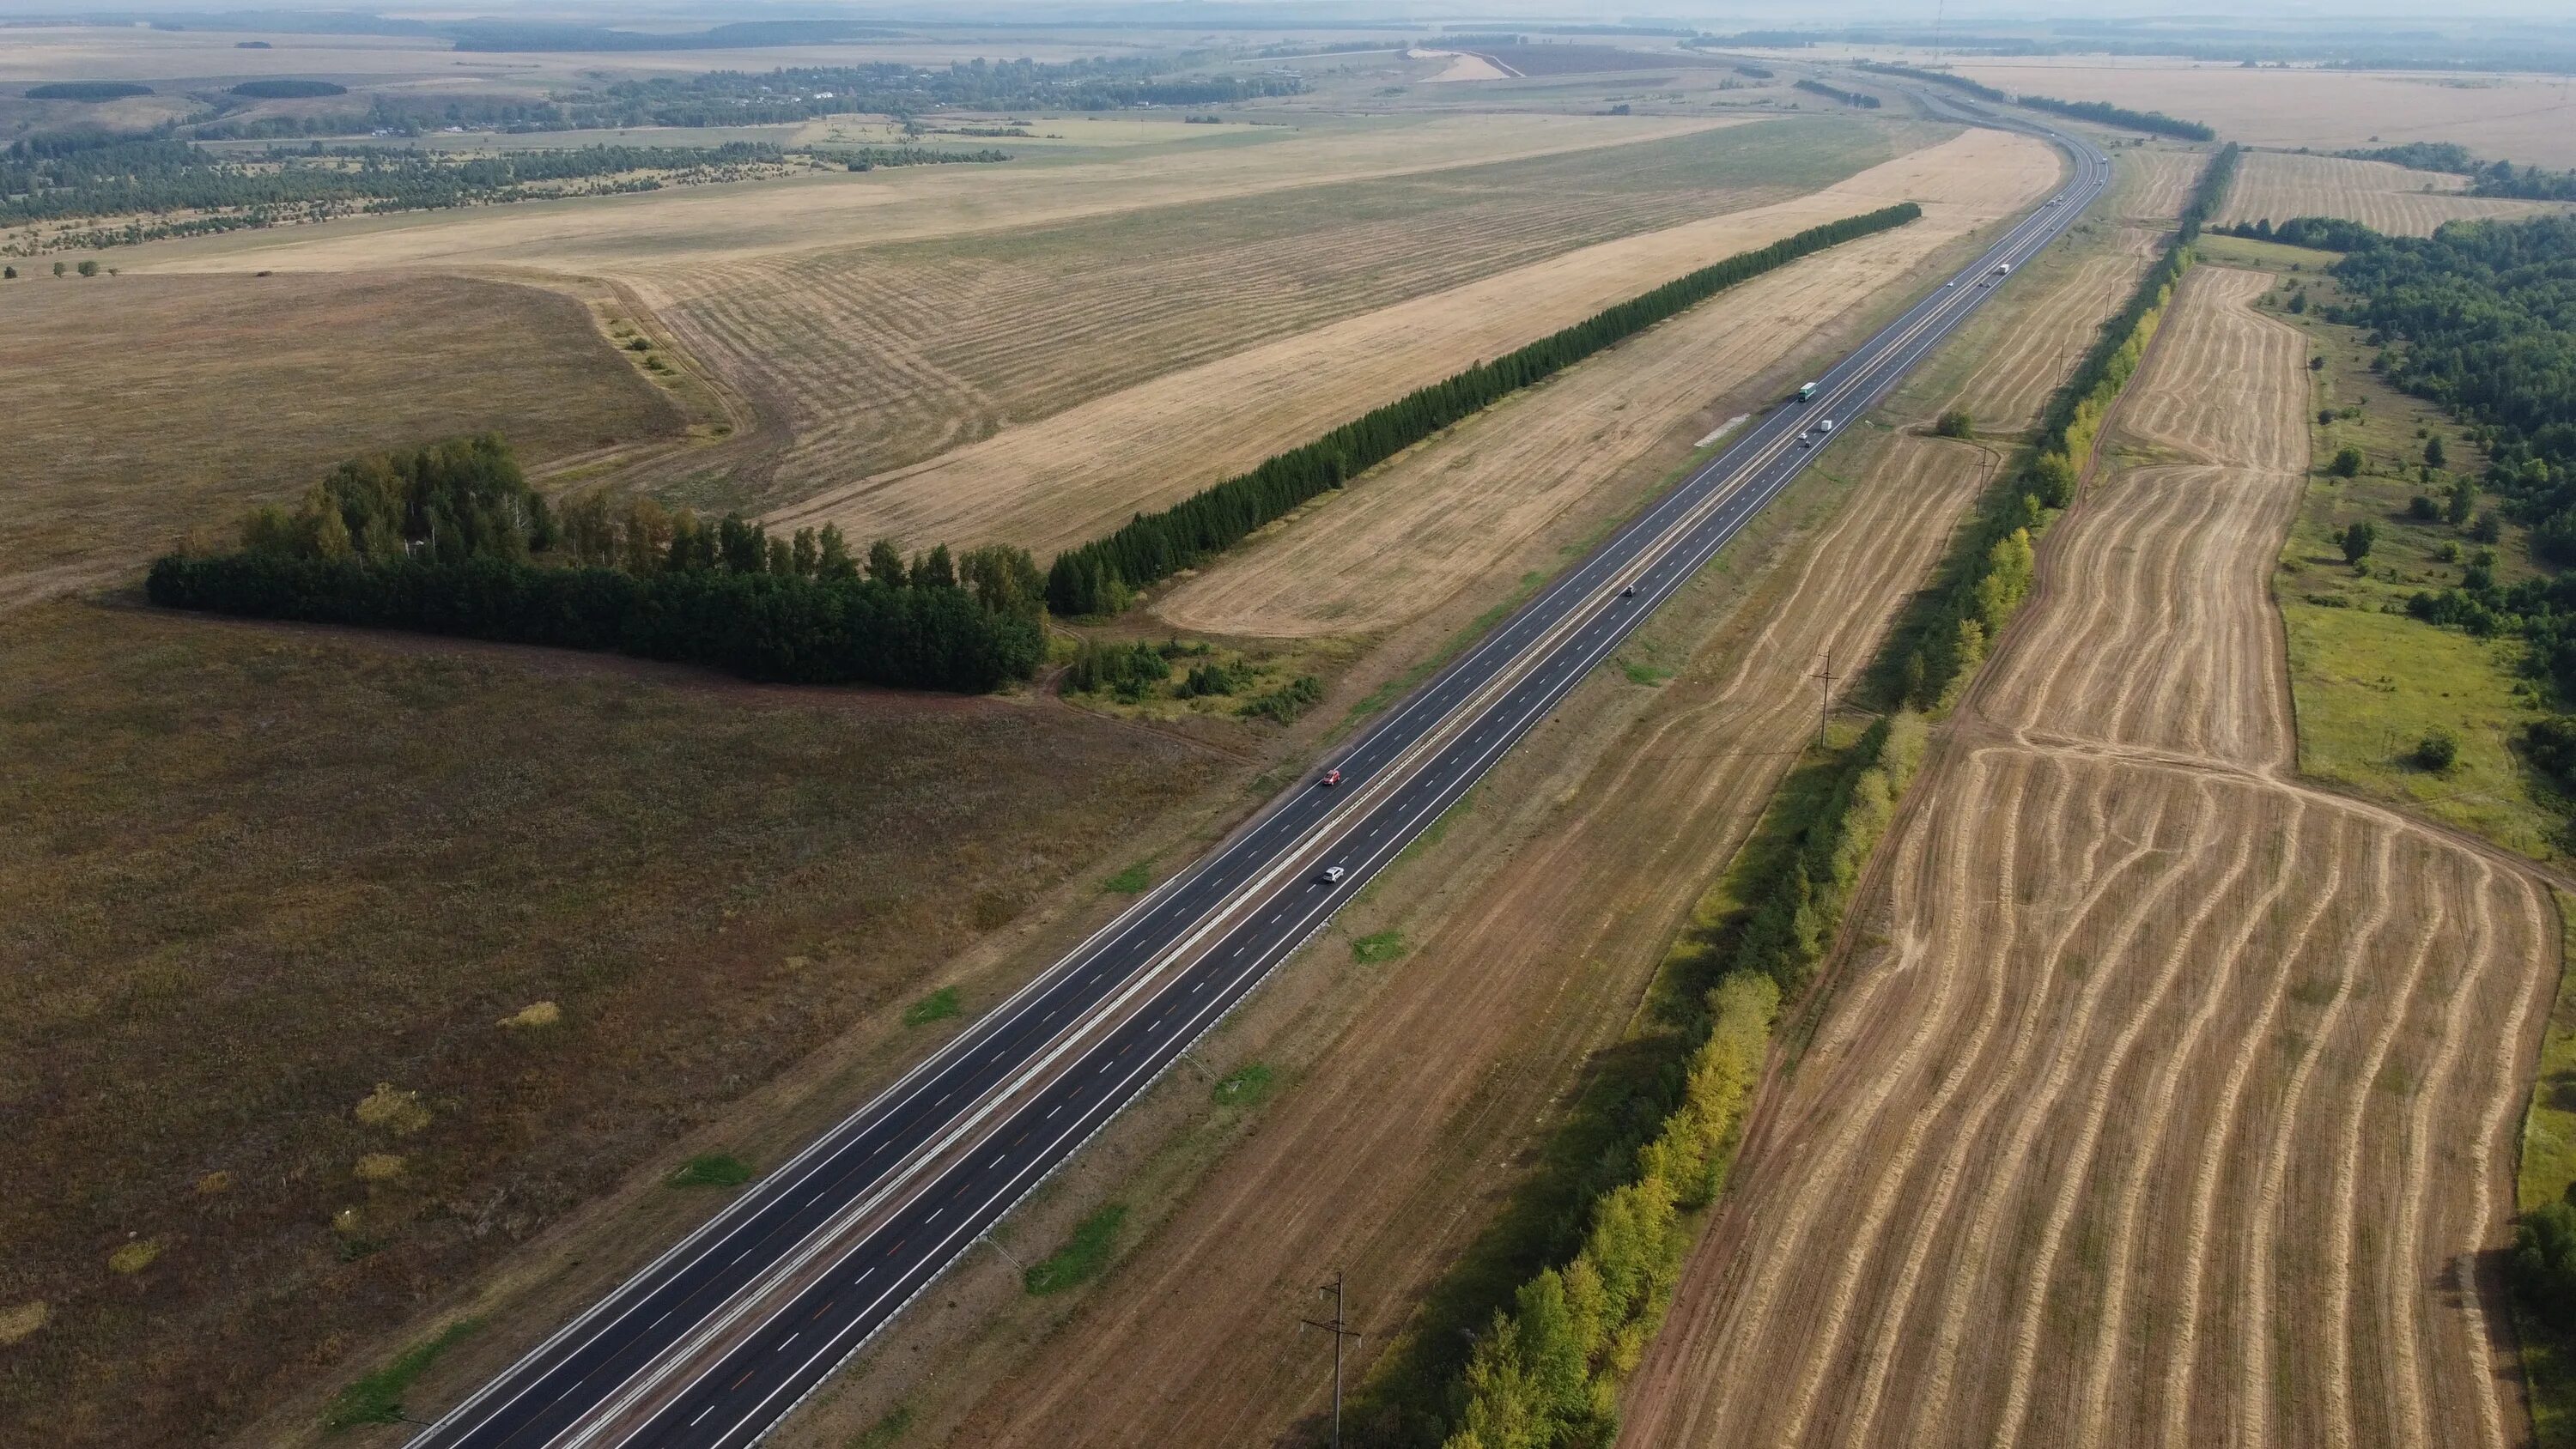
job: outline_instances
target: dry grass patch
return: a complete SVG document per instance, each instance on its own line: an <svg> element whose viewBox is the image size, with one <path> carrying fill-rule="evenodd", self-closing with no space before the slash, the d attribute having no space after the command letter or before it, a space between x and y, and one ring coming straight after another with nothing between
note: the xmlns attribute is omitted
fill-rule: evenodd
<svg viewBox="0 0 2576 1449"><path fill-rule="evenodd" d="M2219 220L2226 224L2267 220L2277 223L2301 216L2342 217L2391 235L2427 236L2446 221L2492 217L2515 218L2561 209L2546 203L2462 195L2467 179L2453 174L2406 169L2389 163L2327 156L2250 152L2243 156L2238 175Z"/></svg>
<svg viewBox="0 0 2576 1449"><path fill-rule="evenodd" d="M1040 703L745 688L673 670L496 648L206 621L60 602L20 612L0 638L0 864L14 907L0 916L0 1097L12 1126L0 1187L11 1297L52 1303L53 1323L14 1349L0 1384L0 1440L72 1445L166 1443L239 1427L300 1386L347 1377L339 1355L455 1287L855 1021L893 1016L954 953L1008 925L1036 894L1081 875L1204 777L1205 754L1179 741ZM147 1274L102 1272L129 1235L174 1246ZM532 1002L557 1004L563 1019L542 1031L494 1028Z"/></svg>
<svg viewBox="0 0 2576 1449"><path fill-rule="evenodd" d="M1104 533L1137 511L1166 505L1393 397L1572 322L1682 273L1817 224L1911 198L1925 203L1924 228L1953 235L2016 210L2057 179L2056 153L2025 137L1977 130L1894 160L1807 196L1595 246L1175 372L917 465L834 488L772 515L773 527L838 522L851 535L1011 541L1043 553Z"/></svg>
<svg viewBox="0 0 2576 1449"><path fill-rule="evenodd" d="M130 274L85 280L25 279L0 286L0 396L9 399L9 425L0 431L0 467L8 507L0 515L0 608L122 573L197 525L228 525L250 501L291 496L339 458L468 431L501 430L532 464L618 442L676 435L681 414L599 337L580 303L533 288L465 279L399 276L147 277Z"/></svg>

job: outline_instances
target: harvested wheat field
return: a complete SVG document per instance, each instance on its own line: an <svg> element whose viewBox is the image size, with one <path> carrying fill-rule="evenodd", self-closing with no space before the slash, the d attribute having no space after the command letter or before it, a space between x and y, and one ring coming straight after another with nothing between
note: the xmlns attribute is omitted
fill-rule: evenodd
<svg viewBox="0 0 2576 1449"><path fill-rule="evenodd" d="M2562 209L2545 203L2460 195L2467 179L2453 174L2409 169L2383 162L2323 156L2254 152L2246 154L2220 219L2225 224L2266 220L2276 223L2303 216L2344 217L2390 235L2427 236L2447 221L2493 217L2516 218Z"/></svg>
<svg viewBox="0 0 2576 1449"><path fill-rule="evenodd" d="M2154 110L2210 125L2224 139L2262 147L2332 151L2419 141L2458 143L2481 157L2559 168L2576 166L2576 97L2558 77L2265 68L2159 58L2051 57L1979 57L1956 64L1959 74L2011 91Z"/></svg>
<svg viewBox="0 0 2576 1449"><path fill-rule="evenodd" d="M735 474L738 494L787 502L833 484L892 469L1192 364L1615 238L1795 198L1937 137L1935 132L1817 117L1559 155L1181 206L1165 206L1043 227L908 243L854 245L788 255L653 281L658 313L702 361L779 419L790 440Z"/></svg>
<svg viewBox="0 0 2576 1449"><path fill-rule="evenodd" d="M1749 282L1392 462L1311 515L1290 520L1163 597L1154 612L1177 627L1228 635L1303 636L1382 630L1425 613L1566 511L1615 487L1652 481L1642 463L1667 440L1676 419L1782 365L1785 339L1804 339L1813 350L1851 331L1950 236L1919 225L1856 241Z"/></svg>
<svg viewBox="0 0 2576 1449"><path fill-rule="evenodd" d="M1679 674L1638 706L1636 685L1594 686L1589 707L1616 710L1612 729L1584 723L1588 753L1573 760L1514 759L1496 797L1550 800L1530 838L1481 854L1492 870L1457 880L1457 854L1417 863L1430 902L1390 916L1420 947L1366 984L1365 1001L1320 1006L1354 1013L1318 1050L1315 1088L1285 1097L1090 1304L966 1417L947 1442L962 1444L1265 1444L1322 1404L1318 1359L1291 1331L1320 1267L1347 1265L1372 1332L1351 1365L1361 1375L1430 1290L1523 1178L1588 1059L1615 1048L1674 930L1761 808L1816 721L1810 672L1821 652L1860 658L1928 569L1981 474L1974 449L1897 433L1864 444L1866 486L1838 485L1831 501L1785 499L1782 510L1820 522L1701 581L1725 609L1694 624Z"/></svg>
<svg viewBox="0 0 2576 1449"><path fill-rule="evenodd" d="M1744 118L1671 118L1480 114L1454 117L1301 117L1298 126L1269 128L1248 144L1229 135L1169 145L1118 147L1090 155L990 165L883 168L865 173L823 173L789 181L684 187L634 195L337 220L324 225L241 232L126 248L129 269L180 271L536 268L580 275L686 275L693 269L849 242L854 237L881 242L1007 230L1133 209L1407 174L1645 141L1737 124Z"/></svg>
<svg viewBox="0 0 2576 1449"><path fill-rule="evenodd" d="M2057 155L2033 139L1991 131L1974 131L1880 165L1810 195L1591 247L1177 371L915 465L833 488L769 517L774 527L835 522L855 537L886 535L969 544L999 539L1046 552L1104 533L1140 509L1164 506L1413 388L1556 329L1681 273L1824 222L1911 198L1925 203L1924 232L1954 237L2020 209L2056 181Z"/></svg>
<svg viewBox="0 0 2576 1449"><path fill-rule="evenodd" d="M2154 459L2099 484L2049 541L2042 592L1953 721L1952 738L1886 853L1838 992L1814 1042L1747 1137L1733 1194L1690 1264L1664 1332L1631 1389L1622 1442L1637 1444L2515 1444L2527 1435L2497 1286L2478 1264L2507 1234L2514 1132L2532 1035L2556 974L2558 923L2545 887L2519 863L2387 810L2307 788L2295 780L2284 663L2265 584L2307 466L2301 338L2249 309L2269 278L2206 268L2190 277L2113 430Z"/></svg>
<svg viewBox="0 0 2576 1449"><path fill-rule="evenodd" d="M1978 360L1961 387L1959 405L1969 407L1979 430L2018 432L2034 426L2050 395L2082 355L2103 318L2123 304L2149 266L2183 199L2175 197L2172 207L2149 225L2121 227L2107 245L2088 246L2067 261L2055 253L2025 269L2024 284L2042 288L2027 313L2014 316L2008 325L1972 326L1979 341Z"/></svg>
<svg viewBox="0 0 2576 1449"><path fill-rule="evenodd" d="M2178 215L2207 164L2207 154L2194 150L2122 150L2113 155L2119 173L2109 205L2111 215L2126 220L2154 218L2169 222Z"/></svg>
<svg viewBox="0 0 2576 1449"><path fill-rule="evenodd" d="M683 414L600 336L580 302L532 287L426 276L160 277L127 275L80 280L22 280L0 288L0 394L9 400L9 427L0 430L0 465L8 506L0 516L0 609L126 572L197 525L226 525L251 501L291 497L339 458L472 431L501 430L531 465L608 445L677 435Z"/></svg>

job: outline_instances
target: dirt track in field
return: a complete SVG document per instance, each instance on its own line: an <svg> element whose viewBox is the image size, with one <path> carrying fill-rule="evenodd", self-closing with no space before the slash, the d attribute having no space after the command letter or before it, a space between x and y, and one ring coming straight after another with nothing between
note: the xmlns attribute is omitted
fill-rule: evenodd
<svg viewBox="0 0 2576 1449"><path fill-rule="evenodd" d="M1291 1331L1319 1265L1347 1264L1376 1332L1391 1330L1488 1217L1586 1058L1623 1024L1673 930L1770 793L1816 718L1811 671L1822 653L1859 658L1930 565L1981 475L1979 454L1958 445L1895 434L1860 468L1868 479L1817 535L1759 580L1697 656L1582 773L1547 782L1561 803L1494 871L1404 927L1420 943L1314 1068L1334 1079L1291 1095L1190 1198L1146 1250L1024 1371L991 1395L948 1441L959 1444L1259 1444L1317 1406L1317 1358ZM1374 1337L1353 1362L1356 1376L1384 1345Z"/></svg>
<svg viewBox="0 0 2576 1449"><path fill-rule="evenodd" d="M1101 534L1141 510L1164 506L1404 392L1556 329L1683 272L1819 223L1909 198L1925 202L1924 232L1954 235L2014 211L2051 185L2059 172L2054 153L2028 138L1978 130L1888 162L1804 197L1599 245L1173 372L930 460L833 488L769 516L773 528L837 522L847 534L972 543L1002 539L1044 553Z"/></svg>
<svg viewBox="0 0 2576 1449"><path fill-rule="evenodd" d="M2325 156L2254 152L2245 154L2220 219L2223 224L2268 220L2277 224L2302 215L2346 218L2390 235L2429 236L2439 225L2452 220L2498 217L2512 219L2564 209L2546 203L2462 195L2465 178L2445 173L2413 170L2384 162Z"/></svg>
<svg viewBox="0 0 2576 1449"><path fill-rule="evenodd" d="M2556 970L2558 925L2544 886L2520 865L2393 812L2297 782L2285 672L2266 581L2307 463L2300 337L2249 309L2267 277L2208 268L2194 274L2114 426L2140 460L2097 485L2049 543L2042 594L2004 642L1881 862L1821 1032L1750 1134L1729 1201L1690 1264L1666 1328L1630 1390L1623 1444L2516 1445L2528 1434L2488 1255L2507 1237L2514 1127L2534 1028Z"/></svg>

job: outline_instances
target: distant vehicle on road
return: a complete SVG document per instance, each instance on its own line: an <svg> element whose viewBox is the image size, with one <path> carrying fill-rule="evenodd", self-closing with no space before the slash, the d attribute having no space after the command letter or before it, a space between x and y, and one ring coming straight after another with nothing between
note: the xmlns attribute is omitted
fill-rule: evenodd
<svg viewBox="0 0 2576 1449"><path fill-rule="evenodd" d="M2000 279L2009 273L2010 265L1999 263L1994 270L1993 277Z"/></svg>
<svg viewBox="0 0 2576 1449"><path fill-rule="evenodd" d="M1828 418L1819 422L1815 431L1820 435L1830 434L1833 430L1835 425L1833 420Z"/></svg>
<svg viewBox="0 0 2576 1449"><path fill-rule="evenodd" d="M1337 768L1328 771L1319 784L1324 787L1331 787L1337 785L1341 778L1341 771Z"/></svg>
<svg viewBox="0 0 2576 1449"><path fill-rule="evenodd" d="M1325 867L1318 878L1320 882L1328 885L1338 883L1347 873L1344 867L1337 865Z"/></svg>
<svg viewBox="0 0 2576 1449"><path fill-rule="evenodd" d="M1621 590L1621 597L1625 598L1634 597L1636 590L1635 582L1630 582Z"/></svg>
<svg viewBox="0 0 2576 1449"><path fill-rule="evenodd" d="M1809 382L1801 387L1797 395L1800 401L1807 401L1812 399L1819 387L1819 382Z"/></svg>

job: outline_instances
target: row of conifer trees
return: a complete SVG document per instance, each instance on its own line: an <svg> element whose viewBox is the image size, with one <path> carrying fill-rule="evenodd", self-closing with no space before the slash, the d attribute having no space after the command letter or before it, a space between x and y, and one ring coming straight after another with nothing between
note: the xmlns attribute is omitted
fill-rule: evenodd
<svg viewBox="0 0 2576 1449"><path fill-rule="evenodd" d="M1550 335L1399 399L1157 513L1136 515L1125 527L1057 555L1047 577L1047 603L1060 616L1113 613L1124 607L1134 592L1231 546L1255 530L1383 460L1504 398L1743 281L1827 247L1911 222L1922 213L1908 202L1828 223L1692 272Z"/></svg>

